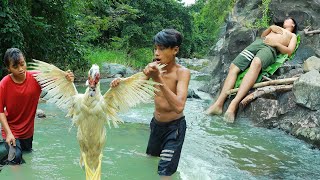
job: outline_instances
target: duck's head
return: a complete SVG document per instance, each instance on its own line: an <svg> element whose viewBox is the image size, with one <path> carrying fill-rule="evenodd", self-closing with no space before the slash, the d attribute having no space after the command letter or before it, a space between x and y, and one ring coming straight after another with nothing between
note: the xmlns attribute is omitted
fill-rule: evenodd
<svg viewBox="0 0 320 180"><path fill-rule="evenodd" d="M93 64L88 73L88 79L86 83L86 84L89 88L89 94L92 98L95 95L96 91L97 84L99 83L100 77L99 66L95 64Z"/></svg>

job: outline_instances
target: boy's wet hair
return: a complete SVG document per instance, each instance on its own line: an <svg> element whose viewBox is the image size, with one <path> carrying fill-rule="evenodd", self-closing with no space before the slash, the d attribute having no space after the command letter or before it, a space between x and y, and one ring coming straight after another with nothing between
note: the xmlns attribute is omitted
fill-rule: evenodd
<svg viewBox="0 0 320 180"><path fill-rule="evenodd" d="M5 66L6 66L8 69L10 65L10 61L11 62L13 66L17 66L19 63L21 55L22 56L24 57L23 53L17 48L10 48L6 50L4 57L4 61L3 61Z"/></svg>
<svg viewBox="0 0 320 180"><path fill-rule="evenodd" d="M182 36L180 32L174 29L163 29L163 30L159 32L154 36L153 41L155 45L161 45L167 48L169 47L173 47L178 46L179 48L182 42Z"/></svg>
<svg viewBox="0 0 320 180"><path fill-rule="evenodd" d="M291 19L293 21L295 26L294 25L293 33L297 34L298 29L298 25L294 18L292 17L288 17L284 20Z"/></svg>

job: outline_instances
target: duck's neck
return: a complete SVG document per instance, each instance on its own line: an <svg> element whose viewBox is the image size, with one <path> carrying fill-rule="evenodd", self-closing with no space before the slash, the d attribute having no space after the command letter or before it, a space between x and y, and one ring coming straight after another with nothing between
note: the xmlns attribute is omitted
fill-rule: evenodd
<svg viewBox="0 0 320 180"><path fill-rule="evenodd" d="M92 96L90 96L90 87L87 88L85 94L86 99L91 102L92 101L98 99L100 99L101 95L100 86L100 82L98 82L96 86L94 95Z"/></svg>

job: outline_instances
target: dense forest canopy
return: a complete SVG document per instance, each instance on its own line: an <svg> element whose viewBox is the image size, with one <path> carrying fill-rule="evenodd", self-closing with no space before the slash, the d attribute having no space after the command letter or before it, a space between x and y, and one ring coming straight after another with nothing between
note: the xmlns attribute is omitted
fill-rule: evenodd
<svg viewBox="0 0 320 180"><path fill-rule="evenodd" d="M153 36L159 31L165 28L174 28L180 31L184 37L183 45L180 51L179 57L200 57L205 56L210 46L213 45L219 32L219 28L224 21L235 0L197 0L196 3L190 6L186 6L179 0L164 0L160 1L148 0L18 0L2 0L0 6L0 57L2 58L7 48L14 47L20 48L25 54L28 61L33 58L53 63L60 67L65 69L69 68L76 72L86 72L89 65L94 62L97 56L89 56L94 52L100 53L107 52L117 52L116 56L122 55L125 64L137 67L142 67L148 63L152 57L152 51L153 47L152 40Z"/></svg>

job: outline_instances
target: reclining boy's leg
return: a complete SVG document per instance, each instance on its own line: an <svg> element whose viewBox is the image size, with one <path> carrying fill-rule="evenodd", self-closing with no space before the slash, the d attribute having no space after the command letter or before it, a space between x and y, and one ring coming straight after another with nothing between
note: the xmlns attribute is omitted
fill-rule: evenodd
<svg viewBox="0 0 320 180"><path fill-rule="evenodd" d="M241 101L252 87L256 81L257 78L261 70L262 66L261 60L257 57L255 57L252 62L248 71L244 77L237 93L235 97L231 102L225 114L225 120L229 122L234 122L237 109L238 109L238 106Z"/></svg>
<svg viewBox="0 0 320 180"><path fill-rule="evenodd" d="M225 81L222 89L218 98L213 105L212 105L206 110L206 114L214 114L218 115L222 114L222 111L224 103L228 95L225 93L229 90L233 88L237 78L237 76L241 70L235 64L231 63L228 74Z"/></svg>

